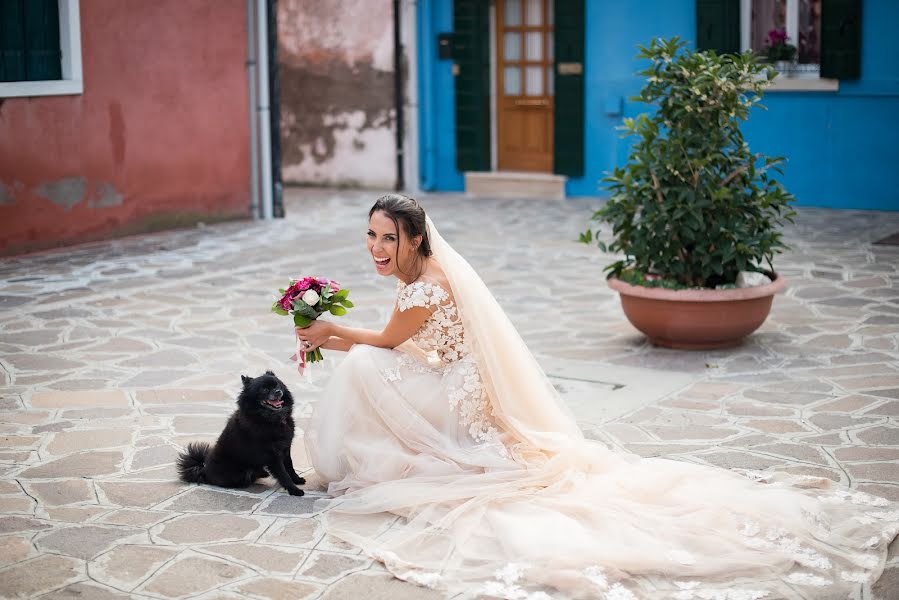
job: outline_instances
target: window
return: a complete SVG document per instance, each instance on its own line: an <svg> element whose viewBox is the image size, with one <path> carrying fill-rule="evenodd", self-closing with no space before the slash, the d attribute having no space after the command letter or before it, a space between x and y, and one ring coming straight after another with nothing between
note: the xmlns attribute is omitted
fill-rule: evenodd
<svg viewBox="0 0 899 600"><path fill-rule="evenodd" d="M741 47L742 51L751 50L766 56L773 62L780 61L778 69L791 76L807 78L818 78L820 73L821 23L821 10L822 0L741 0Z"/></svg>
<svg viewBox="0 0 899 600"><path fill-rule="evenodd" d="M526 0L523 4L518 0L506 0L501 7L503 39L499 60L502 64L503 96L553 96L553 0Z"/></svg>
<svg viewBox="0 0 899 600"><path fill-rule="evenodd" d="M81 52L79 6L79 0L0 0L0 97L34 96L82 93Z"/></svg>
<svg viewBox="0 0 899 600"><path fill-rule="evenodd" d="M699 50L713 49L721 53L728 53L752 50L773 61L790 58L778 66L782 74L775 81L771 91L783 90L837 91L840 80L859 79L861 72L861 22L862 0L696 0L696 43ZM791 45L771 48L773 36L774 46L780 41Z"/></svg>

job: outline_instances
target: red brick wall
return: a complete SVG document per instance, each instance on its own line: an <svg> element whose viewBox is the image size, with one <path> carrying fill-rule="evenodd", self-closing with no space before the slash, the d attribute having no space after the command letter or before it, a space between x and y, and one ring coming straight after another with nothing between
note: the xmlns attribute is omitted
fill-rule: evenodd
<svg viewBox="0 0 899 600"><path fill-rule="evenodd" d="M155 0L151 2L122 2L118 0L80 0L84 92L80 95L0 99L0 254L8 254L74 242L249 214L249 153L245 0Z"/></svg>

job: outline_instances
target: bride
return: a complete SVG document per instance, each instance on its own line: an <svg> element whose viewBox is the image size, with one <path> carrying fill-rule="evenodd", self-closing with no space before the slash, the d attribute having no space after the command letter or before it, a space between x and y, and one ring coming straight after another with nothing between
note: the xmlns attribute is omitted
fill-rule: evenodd
<svg viewBox="0 0 899 600"><path fill-rule="evenodd" d="M351 328L320 320L296 332L306 350L318 347L350 351L335 373L306 433L307 450L317 473L327 482L331 498L319 502L327 532L366 551L401 579L454 594L536 600L556 598L743 600L794 598L848 598L860 584L875 580L883 570L888 545L899 532L899 509L887 500L835 486L819 478L736 472L666 459L643 459L584 438L577 425L499 305L470 265L444 241L417 201L394 193L378 199L369 213L368 248L380 275L397 277L397 299L391 319L382 331Z"/></svg>

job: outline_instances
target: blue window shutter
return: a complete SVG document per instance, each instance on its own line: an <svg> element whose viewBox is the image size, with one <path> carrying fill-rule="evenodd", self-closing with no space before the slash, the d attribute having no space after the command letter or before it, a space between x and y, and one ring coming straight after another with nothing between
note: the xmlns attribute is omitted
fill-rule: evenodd
<svg viewBox="0 0 899 600"><path fill-rule="evenodd" d="M699 51L714 50L719 54L740 53L740 0L696 0L696 46Z"/></svg>
<svg viewBox="0 0 899 600"><path fill-rule="evenodd" d="M25 55L24 20L23 0L0 0L0 82L22 81L26 79Z"/></svg>
<svg viewBox="0 0 899 600"><path fill-rule="evenodd" d="M861 61L861 28L862 6L861 0L823 0L821 18L822 35L821 40L821 77L846 80L859 78Z"/></svg>

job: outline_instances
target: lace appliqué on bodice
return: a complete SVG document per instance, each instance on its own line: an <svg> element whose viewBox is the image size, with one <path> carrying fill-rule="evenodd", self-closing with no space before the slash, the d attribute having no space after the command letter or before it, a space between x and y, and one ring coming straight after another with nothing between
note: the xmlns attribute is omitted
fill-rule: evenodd
<svg viewBox="0 0 899 600"><path fill-rule="evenodd" d="M453 362L462 359L464 341L464 331L460 313L446 290L439 285L420 281L408 285L399 282L397 301L397 307L401 312L414 307L428 308L432 312L431 316L411 338L416 345L426 352L435 351L443 362Z"/></svg>
<svg viewBox="0 0 899 600"><path fill-rule="evenodd" d="M447 373L451 370L461 381L456 385L450 386L448 399L450 411L458 411L460 423L467 428L470 435L477 441L487 443L498 443L499 433L495 426L488 397L484 389L474 357L467 348L461 314L447 291L438 284L420 281L410 284L398 283L397 307L401 312L417 306L431 310L431 315L411 338L413 343L427 353L436 353L443 366L430 369L411 357L402 355L398 358L396 368L383 370L381 374L386 381L400 381L403 368L418 372L429 370Z"/></svg>

